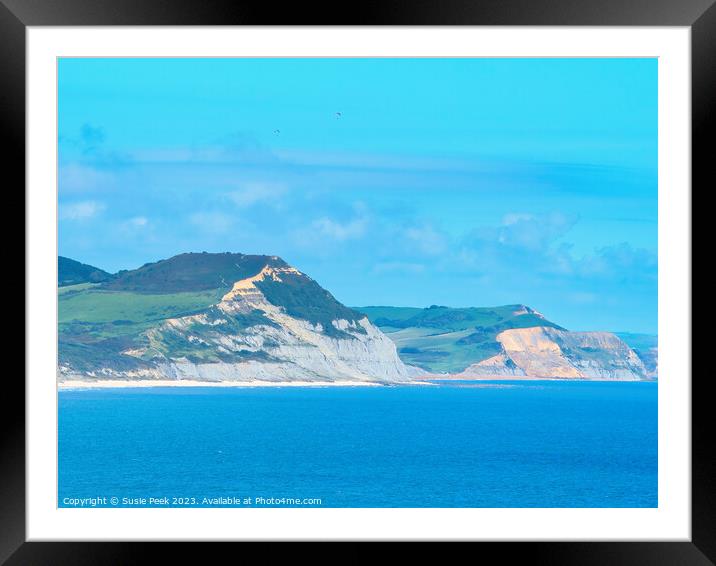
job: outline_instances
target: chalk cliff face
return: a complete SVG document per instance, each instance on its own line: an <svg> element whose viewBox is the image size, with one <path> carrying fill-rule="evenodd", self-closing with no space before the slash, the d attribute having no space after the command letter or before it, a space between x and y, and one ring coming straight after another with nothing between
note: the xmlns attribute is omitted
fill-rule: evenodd
<svg viewBox="0 0 716 566"><path fill-rule="evenodd" d="M491 357L487 359L471 365L457 375L462 378L520 378L528 376L524 370L516 365L513 360L503 353Z"/></svg>
<svg viewBox="0 0 716 566"><path fill-rule="evenodd" d="M151 331L150 340L162 341L171 332L191 342L195 341L228 355L254 354L257 358L216 363L196 363L184 358L166 360L159 364L162 372L171 377L222 380L246 380L257 379L273 381L296 380L314 380L405 381L414 373L399 360L394 344L364 317L357 320L336 319L331 321L334 335L327 334L320 322L314 323L288 315L285 309L269 302L257 285L262 282L283 283L285 279L307 277L293 267L274 268L266 266L255 276L235 282L231 291L227 293L211 312L168 321L158 329ZM246 315L255 317L263 316L267 321L250 326L238 333L231 330L231 320Z"/></svg>
<svg viewBox="0 0 716 566"><path fill-rule="evenodd" d="M544 327L533 327L507 330L497 335L497 339L502 349L501 353L488 359L469 366L459 376L467 378L513 377L518 378L559 378L629 380L647 379L650 375L643 363L632 349L616 335L606 332L571 332L560 329Z"/></svg>
<svg viewBox="0 0 716 566"><path fill-rule="evenodd" d="M273 256L256 274L236 281L217 303L192 314L166 319L144 331L131 346L81 372L69 361L60 365L60 378L100 379L104 378L149 379L185 379L215 381L329 381L404 382L422 372L407 366L399 359L395 345L363 315L340 304L311 278Z"/></svg>

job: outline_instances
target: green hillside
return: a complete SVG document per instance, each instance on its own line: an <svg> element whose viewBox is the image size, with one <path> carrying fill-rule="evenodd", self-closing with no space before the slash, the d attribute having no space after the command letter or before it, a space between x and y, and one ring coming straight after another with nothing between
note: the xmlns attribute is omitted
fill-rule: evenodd
<svg viewBox="0 0 716 566"><path fill-rule="evenodd" d="M396 343L400 357L406 363L420 367L429 371L453 373L461 371L471 364L488 358L499 353L501 349L495 337L502 331L513 328L526 328L538 326L560 327L525 305L510 305L487 308L476 307L454 308L434 305L428 308L371 306L357 308Z"/></svg>
<svg viewBox="0 0 716 566"><path fill-rule="evenodd" d="M186 253L153 263L146 264L136 270L120 271L115 279L104 284L103 289L119 291L130 291L140 293L174 293L203 291L215 289L229 290L234 282L257 274L264 266L283 267L287 265L284 261L275 256L237 254L233 253Z"/></svg>
<svg viewBox="0 0 716 566"><path fill-rule="evenodd" d="M58 295L58 320L61 330L69 326L78 324L102 326L110 334L126 334L137 325L142 326L167 319L196 313L218 302L222 295L221 290L211 290L200 292L149 294L120 291L111 291L96 285L90 286L78 285L63 288Z"/></svg>
<svg viewBox="0 0 716 566"><path fill-rule="evenodd" d="M98 282L84 282L58 288L59 361L82 371L91 371L99 366L131 369L144 366L154 357L184 357L196 361L212 362L260 355L247 353L231 355L205 346L201 340L203 334L240 333L251 325L272 325L260 311L230 315L220 312L214 307L236 281L257 275L266 265L277 268L290 267L277 256L230 254L186 253L132 270L119 272L116 277ZM325 334L333 337L350 338L349 334L334 327L331 322L336 319L359 321L363 315L343 305L311 278L301 273L282 273L280 282L269 277L256 284L269 302L284 309L287 314L322 326ZM162 325L166 320L202 313L219 324L214 326L195 325L179 332ZM124 350L146 350L142 358L123 355ZM353 332L365 333L365 329L359 326Z"/></svg>
<svg viewBox="0 0 716 566"><path fill-rule="evenodd" d="M62 256L58 256L58 286L61 287L86 283L98 283L111 280L114 276L107 272L98 268Z"/></svg>
<svg viewBox="0 0 716 566"><path fill-rule="evenodd" d="M256 284L269 302L283 307L290 316L306 320L315 325L320 324L323 328L325 333L334 337L346 337L345 333L333 327L332 320L343 319L356 322L362 318L361 314L337 301L330 292L324 289L312 279L302 274L281 274L281 282L266 279ZM364 329L358 325L357 332L365 333Z"/></svg>
<svg viewBox="0 0 716 566"><path fill-rule="evenodd" d="M218 290L188 293L148 294L107 290L99 285L80 284L61 288L58 293L58 324L60 361L81 370L90 370L94 367L103 365L130 369L143 365L140 361L120 353L125 350L148 345L144 332L159 325L167 319L198 313L219 301L222 295Z"/></svg>

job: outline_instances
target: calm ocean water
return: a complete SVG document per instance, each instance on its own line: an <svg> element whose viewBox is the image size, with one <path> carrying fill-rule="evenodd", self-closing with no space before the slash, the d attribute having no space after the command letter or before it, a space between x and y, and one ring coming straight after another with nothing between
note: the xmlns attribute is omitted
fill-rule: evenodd
<svg viewBox="0 0 716 566"><path fill-rule="evenodd" d="M60 391L59 396L59 506L114 506L138 506L293 505L296 499L309 506L315 498L325 507L657 507L657 383L558 382L481 382L419 387L333 388L167 388Z"/></svg>

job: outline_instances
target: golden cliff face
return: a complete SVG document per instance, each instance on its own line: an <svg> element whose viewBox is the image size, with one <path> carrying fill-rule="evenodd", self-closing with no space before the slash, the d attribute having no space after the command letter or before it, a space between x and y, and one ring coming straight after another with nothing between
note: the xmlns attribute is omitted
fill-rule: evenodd
<svg viewBox="0 0 716 566"><path fill-rule="evenodd" d="M502 345L507 357L513 361L517 367L521 368L527 376L539 377L574 378L584 377L567 359L551 333L548 328L540 327L507 330L497 335L497 341Z"/></svg>
<svg viewBox="0 0 716 566"><path fill-rule="evenodd" d="M571 332L548 327L535 327L506 330L496 336L504 353L468 367L461 375L465 377L503 377L638 380L647 378L647 371L635 352L614 334L606 332Z"/></svg>

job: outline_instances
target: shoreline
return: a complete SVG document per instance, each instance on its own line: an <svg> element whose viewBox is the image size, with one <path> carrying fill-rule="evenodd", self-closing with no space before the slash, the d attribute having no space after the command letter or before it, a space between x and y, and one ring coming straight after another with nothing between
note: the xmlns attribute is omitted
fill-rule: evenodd
<svg viewBox="0 0 716 566"><path fill-rule="evenodd" d="M600 378L578 377L543 377L521 376L497 377L499 376L481 377L445 376L427 378L431 381L453 382L458 381L468 381L472 382L489 381L513 381L517 382L542 381L573 382L655 382L659 380L655 379L620 379Z"/></svg>
<svg viewBox="0 0 716 566"><path fill-rule="evenodd" d="M577 382L618 382L622 383L655 382L659 380L625 380L582 378L546 378L524 377L457 378L456 377L431 377L405 382L324 381L263 381L259 380L245 381L207 381L183 379L179 380L161 379L145 379L131 380L111 379L90 381L80 380L68 380L57 382L57 390L100 389L131 388L174 387L221 387L225 388L288 387L378 387L435 386L459 382L522 382L526 383L538 381Z"/></svg>
<svg viewBox="0 0 716 566"><path fill-rule="evenodd" d="M92 381L78 380L69 380L57 382L57 390L88 389L129 388L176 387L336 387L376 387L397 384L387 383L352 381L339 381L335 382L323 381L287 381L283 382L254 380L250 381L212 381L190 380L131 380L109 379Z"/></svg>

